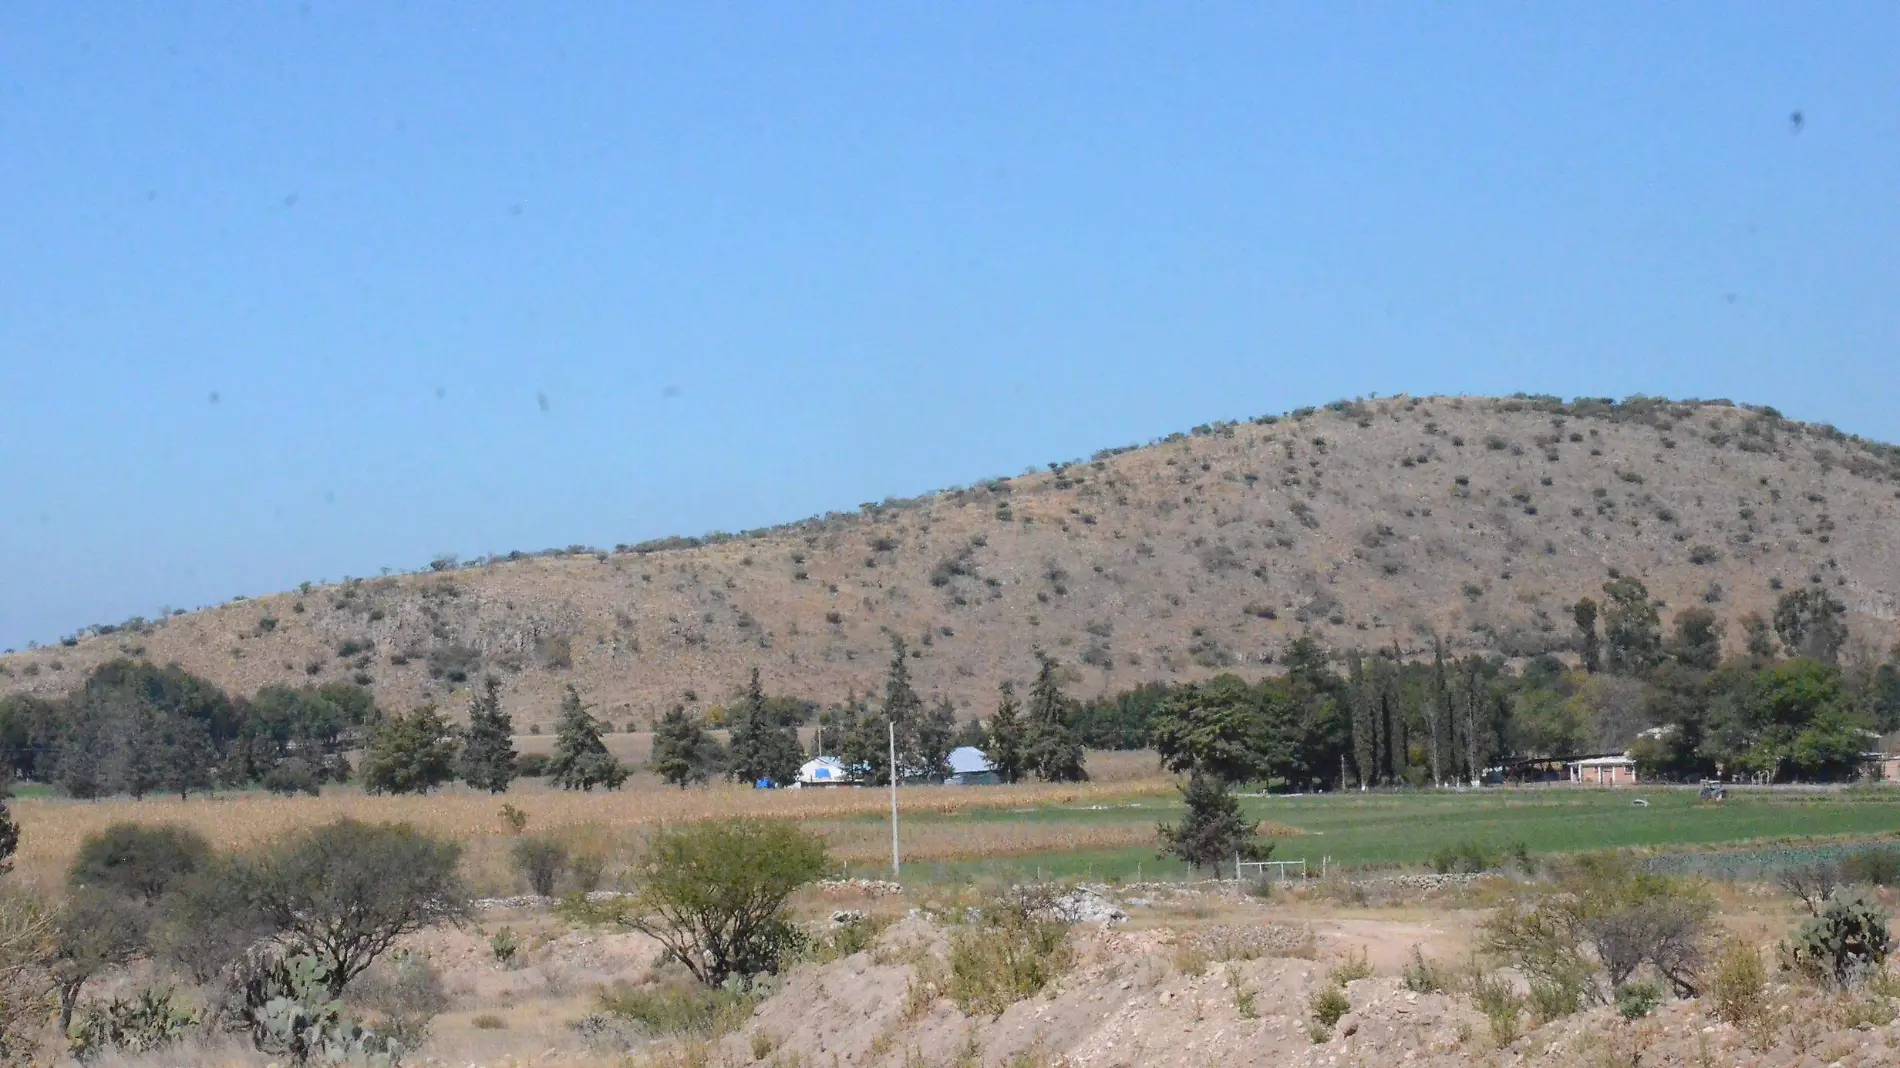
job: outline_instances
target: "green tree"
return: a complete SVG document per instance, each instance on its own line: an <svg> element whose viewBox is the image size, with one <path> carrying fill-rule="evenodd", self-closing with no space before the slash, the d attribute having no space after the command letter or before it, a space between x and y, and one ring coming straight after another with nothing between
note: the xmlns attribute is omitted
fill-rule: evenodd
<svg viewBox="0 0 1900 1068"><path fill-rule="evenodd" d="M1593 599L1584 596L1572 608L1573 619L1578 631L1578 649L1585 671L1594 674L1601 670L1601 645L1597 628L1598 606Z"/></svg>
<svg viewBox="0 0 1900 1068"><path fill-rule="evenodd" d="M1685 667L1700 671L1713 671L1720 665L1722 657L1722 626L1716 615L1705 609L1694 607L1677 612L1672 622L1673 633L1668 646L1669 656Z"/></svg>
<svg viewBox="0 0 1900 1068"><path fill-rule="evenodd" d="M363 786L371 794L426 793L455 779L456 743L453 730L431 704L424 704L407 715L391 714L374 731L363 768Z"/></svg>
<svg viewBox="0 0 1900 1068"><path fill-rule="evenodd" d="M590 791L596 785L609 789L619 789L628 773L608 751L601 737L603 725L588 713L572 684L565 688L553 756L548 771L550 782L564 789Z"/></svg>
<svg viewBox="0 0 1900 1068"><path fill-rule="evenodd" d="M501 680L491 675L485 677L481 692L470 698L468 726L464 730L459 762L461 777L469 786L496 794L506 792L517 774L517 753L512 743L513 727L511 716L501 708Z"/></svg>
<svg viewBox="0 0 1900 1068"><path fill-rule="evenodd" d="M824 873L828 866L825 845L818 836L779 821L731 819L657 831L637 867L638 889L631 899L622 899L607 907L612 918L657 940L665 953L709 987L720 987L731 977L745 978L774 972L803 938L785 904L792 894Z"/></svg>
<svg viewBox="0 0 1900 1068"><path fill-rule="evenodd" d="M949 774L948 754L954 748L957 730L955 707L947 698L939 697L923 709L911 734L910 751L914 766L929 780L941 780Z"/></svg>
<svg viewBox="0 0 1900 1068"><path fill-rule="evenodd" d="M661 719L654 729L652 758L648 767L664 781L683 789L689 785L706 782L719 762L715 742L699 717L689 714L683 705L676 703Z"/></svg>
<svg viewBox="0 0 1900 1068"><path fill-rule="evenodd" d="M431 837L406 824L369 824L347 819L299 832L250 863L246 877L251 903L279 941L295 952L309 953L329 968L326 983L333 998L401 938L428 927L462 919L469 914L470 896L458 873L460 846Z"/></svg>
<svg viewBox="0 0 1900 1068"><path fill-rule="evenodd" d="M68 871L67 883L71 889L109 892L142 905L155 905L176 884L204 867L210 860L211 848L203 837L191 829L176 825L148 825L119 821L84 839Z"/></svg>
<svg viewBox="0 0 1900 1068"><path fill-rule="evenodd" d="M1659 615L1644 583L1632 577L1615 577L1603 586L1608 604L1605 613L1605 637L1608 648L1608 670L1616 674L1639 675L1655 664L1660 657L1661 639Z"/></svg>
<svg viewBox="0 0 1900 1068"><path fill-rule="evenodd" d="M193 791L204 792L211 790L213 769L217 762L217 751L208 724L202 719L168 712L161 718L158 734L156 787L177 795L184 801Z"/></svg>
<svg viewBox="0 0 1900 1068"><path fill-rule="evenodd" d="M1246 860L1262 860L1271 854L1273 844L1259 841L1257 824L1249 822L1242 816L1239 801L1219 776L1207 773L1195 773L1182 791L1186 808L1184 819L1178 824L1161 823L1156 829L1163 846L1160 856L1177 858L1219 877L1222 863L1236 857Z"/></svg>
<svg viewBox="0 0 1900 1068"><path fill-rule="evenodd" d="M1028 773L1026 747L1026 727L1022 720L1013 682L1005 680L999 685L1000 697L998 706L986 725L985 755L1001 781L1007 783L1017 783Z"/></svg>
<svg viewBox="0 0 1900 1068"><path fill-rule="evenodd" d="M1059 663L1045 652L1036 650L1040 670L1032 688L1026 718L1025 764L1040 778L1050 782L1078 782L1087 780L1084 751L1073 727L1074 706L1061 689Z"/></svg>
<svg viewBox="0 0 1900 1068"><path fill-rule="evenodd" d="M1810 659L1827 664L1836 664L1849 635L1845 621L1846 607L1821 587L1786 592L1778 599L1773 618L1773 626L1789 657Z"/></svg>
<svg viewBox="0 0 1900 1068"><path fill-rule="evenodd" d="M1266 776L1265 725L1255 693L1242 679L1226 673L1204 683L1180 687L1164 705L1153 726L1153 743L1164 767L1173 772L1214 776L1226 782L1244 782Z"/></svg>
<svg viewBox="0 0 1900 1068"><path fill-rule="evenodd" d="M727 775L735 781L747 783L766 780L778 785L785 785L795 781L803 759L803 752L798 742L795 727L784 723L779 713L769 706L762 690L759 670L754 667L743 699L732 717Z"/></svg>

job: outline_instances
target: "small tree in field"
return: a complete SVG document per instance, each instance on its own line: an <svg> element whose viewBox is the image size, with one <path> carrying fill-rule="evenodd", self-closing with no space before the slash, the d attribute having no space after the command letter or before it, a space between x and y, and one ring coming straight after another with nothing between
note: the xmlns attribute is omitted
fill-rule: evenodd
<svg viewBox="0 0 1900 1068"><path fill-rule="evenodd" d="M822 874L827 868L826 850L821 838L778 821L731 819L657 831L638 867L639 889L633 898L614 905L614 919L659 940L667 956L677 961L707 986L720 987L729 976L747 977L776 971L786 954L796 948L801 936L785 906L790 895Z"/></svg>
<svg viewBox="0 0 1900 1068"><path fill-rule="evenodd" d="M347 819L301 832L253 861L247 874L252 904L277 939L293 951L310 954L328 968L326 982L332 996L340 995L345 986L404 936L440 922L457 921L468 915L469 895L457 871L461 847L429 836L405 824L369 824Z"/></svg>
<svg viewBox="0 0 1900 1068"><path fill-rule="evenodd" d="M568 685L563 699L554 753L548 772L550 781L564 789L590 791L596 785L615 790L626 780L627 772L608 751L601 737L603 725L586 711L574 687Z"/></svg>
<svg viewBox="0 0 1900 1068"><path fill-rule="evenodd" d="M664 781L683 789L689 785L706 782L718 760L716 743L697 716L690 715L682 705L677 704L661 718L654 731L653 747L649 768Z"/></svg>
<svg viewBox="0 0 1900 1068"><path fill-rule="evenodd" d="M506 791L517 774L516 763L517 754L512 743L513 726L511 718L501 707L499 680L492 675L485 678L482 692L470 700L468 727L464 731L460 757L460 776L471 786L498 794Z"/></svg>
<svg viewBox="0 0 1900 1068"><path fill-rule="evenodd" d="M1232 858L1263 860L1272 853L1272 843L1261 843L1257 836L1258 825L1247 821L1241 814L1239 803L1224 780L1208 773L1195 773L1183 791L1187 812L1181 824L1159 824L1158 834L1163 843L1162 858L1174 857L1219 876L1222 864Z"/></svg>
<svg viewBox="0 0 1900 1068"><path fill-rule="evenodd" d="M6 874L12 868L12 859L18 848L20 839L20 832L5 803L4 798L0 796L0 875Z"/></svg>

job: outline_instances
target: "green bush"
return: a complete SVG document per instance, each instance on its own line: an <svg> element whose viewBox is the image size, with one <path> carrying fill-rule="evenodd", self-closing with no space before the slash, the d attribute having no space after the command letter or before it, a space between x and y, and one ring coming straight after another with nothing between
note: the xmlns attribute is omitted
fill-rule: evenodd
<svg viewBox="0 0 1900 1068"><path fill-rule="evenodd" d="M975 919L951 935L949 994L965 1012L999 1015L1013 1003L1037 994L1072 964L1067 925L1053 918L1052 893L1044 888L1018 888L1004 898L980 908Z"/></svg>
<svg viewBox="0 0 1900 1068"><path fill-rule="evenodd" d="M540 778L549 775L551 759L550 754L538 753L528 753L517 756L516 769L519 776L525 778ZM540 733L537 726L533 733Z"/></svg>
<svg viewBox="0 0 1900 1068"><path fill-rule="evenodd" d="M1424 956L1420 947L1413 945L1410 959L1402 968L1402 977L1404 984L1409 991L1420 994L1438 993L1446 989L1447 984L1438 966Z"/></svg>
<svg viewBox="0 0 1900 1068"><path fill-rule="evenodd" d="M658 940L666 957L679 963L707 986L719 987L730 977L748 978L777 971L782 961L802 947L804 933L793 924L784 904L794 891L818 878L829 867L823 839L783 822L740 818L657 830L636 868L637 892L598 907L579 904L576 911L638 930Z"/></svg>
<svg viewBox="0 0 1900 1068"><path fill-rule="evenodd" d="M1624 984L1615 991L1615 1004L1618 1012L1624 1019L1631 1020L1647 1017L1659 1007L1662 1000L1662 991L1659 985L1650 980L1640 980Z"/></svg>
<svg viewBox="0 0 1900 1068"><path fill-rule="evenodd" d="M1877 906L1860 898L1836 898L1829 902L1819 915L1806 920L1790 937L1784 948L1795 969L1821 981L1844 987L1856 984L1877 970L1887 959L1892 945L1887 914Z"/></svg>
<svg viewBox="0 0 1900 1068"><path fill-rule="evenodd" d="M1429 863L1435 873L1442 874L1458 873L1473 874L1497 869L1499 865L1498 855L1483 844L1472 840L1466 840L1457 843L1441 847L1430 856Z"/></svg>
<svg viewBox="0 0 1900 1068"><path fill-rule="evenodd" d="M1502 1048L1511 1044L1519 1036L1519 1021L1522 1005L1509 980L1501 977L1488 977L1481 974L1473 978L1472 995L1475 1004L1486 1017L1492 1039L1497 1047Z"/></svg>
<svg viewBox="0 0 1900 1068"><path fill-rule="evenodd" d="M1336 986L1328 984L1310 996L1308 1002L1309 1010L1313 1020L1319 1027L1330 1030L1351 1008L1350 1001L1345 993Z"/></svg>
<svg viewBox="0 0 1900 1068"><path fill-rule="evenodd" d="M210 847L202 837L189 829L173 825L151 826L129 823L115 823L84 839L68 873L68 885L74 889L86 888L107 891L147 904L157 901L173 883L197 870L210 856Z"/></svg>

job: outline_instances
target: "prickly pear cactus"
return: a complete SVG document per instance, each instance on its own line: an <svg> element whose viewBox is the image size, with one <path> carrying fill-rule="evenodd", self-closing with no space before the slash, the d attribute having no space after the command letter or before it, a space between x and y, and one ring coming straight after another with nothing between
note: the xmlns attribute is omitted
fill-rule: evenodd
<svg viewBox="0 0 1900 1068"><path fill-rule="evenodd" d="M1841 986L1853 985L1883 964L1891 951L1892 942L1887 915L1878 906L1857 897L1843 899L1838 897L1830 901L1819 915L1807 921L1790 936L1787 949L1796 967Z"/></svg>

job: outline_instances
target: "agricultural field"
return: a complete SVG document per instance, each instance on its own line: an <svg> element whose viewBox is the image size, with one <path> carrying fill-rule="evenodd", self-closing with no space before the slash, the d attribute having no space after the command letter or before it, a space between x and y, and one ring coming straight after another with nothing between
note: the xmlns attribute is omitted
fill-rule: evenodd
<svg viewBox="0 0 1900 1068"><path fill-rule="evenodd" d="M456 787L425 796L371 797L352 789L330 789L320 797L280 797L253 791L204 798L80 801L28 795L11 802L25 832L17 866L24 876L51 888L84 835L114 822L183 823L222 847L244 847L339 817L405 822L454 839L464 847L466 872L479 892L501 896L520 890L506 857L515 832L501 813L504 803L525 814L529 831L555 833L602 860L608 886L637 853L650 828L737 813L793 821L824 836L842 875L887 877L889 864L888 796L883 790L759 791L729 785L674 790L643 774L618 792L566 793L529 780L500 797ZM1735 792L1723 803L1700 803L1685 789L1620 790L1532 787L1463 792L1245 797L1242 808L1275 842L1274 859L1356 868L1427 865L1436 851L1472 841L1498 853L1520 845L1532 855L1631 848L1664 851L1793 840L1855 840L1900 834L1900 790L1878 788L1821 792ZM1173 777L1159 773L1151 753L1095 753L1089 758L1094 780L1086 784L995 787L906 787L899 792L904 881L930 883L1049 878L1120 882L1193 877L1186 865L1156 857L1156 824L1180 818L1181 806Z"/></svg>

